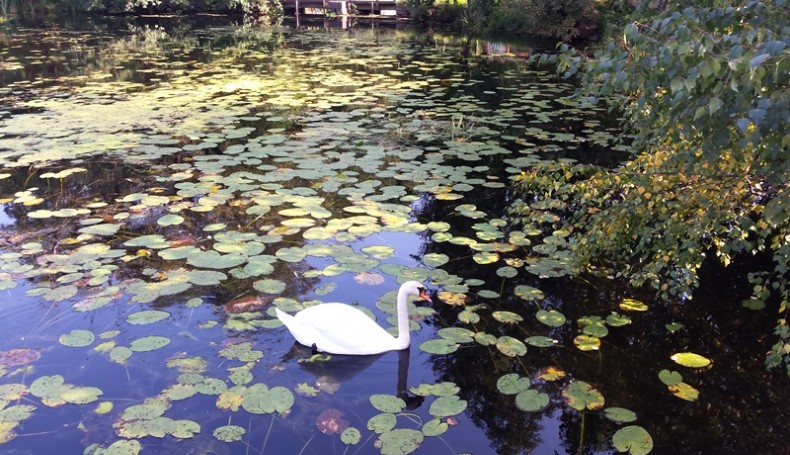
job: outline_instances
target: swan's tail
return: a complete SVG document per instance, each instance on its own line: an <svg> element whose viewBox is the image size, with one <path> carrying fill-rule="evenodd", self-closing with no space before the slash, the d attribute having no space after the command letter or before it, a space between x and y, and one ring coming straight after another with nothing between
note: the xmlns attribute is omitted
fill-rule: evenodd
<svg viewBox="0 0 790 455"><path fill-rule="evenodd" d="M294 320L294 316L291 315L275 307L275 312L278 319L287 327L289 327L289 323L290 323Z"/></svg>

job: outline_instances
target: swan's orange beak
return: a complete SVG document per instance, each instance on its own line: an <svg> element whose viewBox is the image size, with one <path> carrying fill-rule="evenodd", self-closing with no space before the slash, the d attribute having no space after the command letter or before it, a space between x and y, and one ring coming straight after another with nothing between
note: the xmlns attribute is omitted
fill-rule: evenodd
<svg viewBox="0 0 790 455"><path fill-rule="evenodd" d="M427 302L432 303L432 301L426 289L421 289L419 295L420 298L427 301Z"/></svg>

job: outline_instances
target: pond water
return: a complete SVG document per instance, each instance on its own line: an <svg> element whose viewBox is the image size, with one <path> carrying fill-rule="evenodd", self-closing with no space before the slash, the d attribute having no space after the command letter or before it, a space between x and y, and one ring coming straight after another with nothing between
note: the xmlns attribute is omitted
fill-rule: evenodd
<svg viewBox="0 0 790 455"><path fill-rule="evenodd" d="M0 452L11 454L44 453L57 446L61 453L307 454L416 453L614 453L623 440L658 453L783 453L780 425L787 421L788 389L771 383L783 379L762 369L762 356L771 344L771 317L737 306L748 285L741 273L708 268L693 301L662 305L611 280L562 276L561 235L539 229L550 213L537 206L517 224L508 210L514 200L509 179L540 160L570 159L608 166L627 156L615 120L572 99L573 86L530 66L509 47L415 32L398 24L362 23L345 31L320 24L266 28L237 24L226 17L152 20L85 21L77 26L6 27L0 34L0 199ZM421 280L431 289L433 304L411 304L412 344L410 350L360 357L317 355L298 345L274 316L274 307L293 312L322 301L357 303L386 328L394 324L395 290L406 280ZM677 364L669 356L690 351L714 362L699 369Z"/></svg>

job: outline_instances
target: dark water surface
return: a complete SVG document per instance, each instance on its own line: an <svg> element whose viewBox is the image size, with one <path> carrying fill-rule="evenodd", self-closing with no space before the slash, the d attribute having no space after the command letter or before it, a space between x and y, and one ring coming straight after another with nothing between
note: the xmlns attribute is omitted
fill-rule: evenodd
<svg viewBox="0 0 790 455"><path fill-rule="evenodd" d="M346 31L319 23L267 28L238 24L227 18L184 18L153 21L87 20L77 25L6 26L0 33L0 430L0 454L101 453L109 447L134 453L234 454L491 453L617 453L611 438L621 428L635 424L651 435L655 453L786 454L781 434L789 416L786 377L764 371L761 358L772 342L772 316L739 307L749 288L743 272L706 267L702 287L691 300L661 305L613 280L546 276L528 266L551 251L562 234L536 230L546 213L535 207L523 225L514 223L508 210L514 199L508 183L522 168L543 160L571 159L608 166L627 156L613 119L572 99L573 86L528 66L522 57L533 50L415 32L398 23L360 23ZM409 278L426 282L434 293L434 305L414 304L411 349L377 356L317 358L299 346L274 317L274 306L292 312L319 301L359 303L386 328L394 323L394 290ZM515 372L548 402L530 412L499 379ZM604 320L614 312L631 320L627 325L599 322L600 350L582 351L573 342L591 320ZM573 384L588 384L606 400L581 412L566 397ZM658 377L661 370L675 371L700 395L693 402L676 397ZM691 369L672 362L671 354L691 351L713 360L712 366ZM557 310L567 319L553 327L537 320L538 310ZM612 408L626 408L637 415L633 422L616 422L606 416ZM646 302L647 312L626 312L619 306L625 297ZM523 342L534 336L548 337L550 348ZM376 401L401 399L394 410ZM470 332L441 330L461 326Z"/></svg>

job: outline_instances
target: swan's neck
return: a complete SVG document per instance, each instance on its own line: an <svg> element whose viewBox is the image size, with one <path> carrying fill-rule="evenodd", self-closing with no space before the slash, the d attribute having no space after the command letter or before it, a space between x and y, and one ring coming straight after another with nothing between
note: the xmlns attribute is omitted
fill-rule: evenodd
<svg viewBox="0 0 790 455"><path fill-rule="evenodd" d="M396 340L397 349L404 349L410 345L410 332L408 310L408 295L402 287L398 292L397 301L397 305L396 312L397 310L398 333Z"/></svg>

